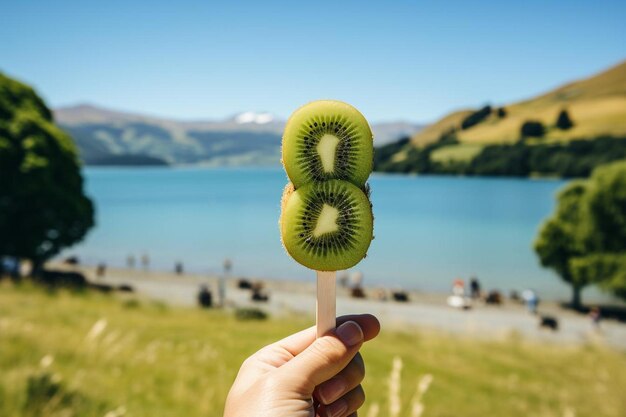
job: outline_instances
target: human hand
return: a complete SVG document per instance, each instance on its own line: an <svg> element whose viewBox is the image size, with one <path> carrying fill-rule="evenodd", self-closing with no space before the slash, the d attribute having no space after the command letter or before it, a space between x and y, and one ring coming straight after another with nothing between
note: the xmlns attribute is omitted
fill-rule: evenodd
<svg viewBox="0 0 626 417"><path fill-rule="evenodd" d="M318 339L314 328L309 328L263 348L244 361L227 398L223 417L335 417L356 416L356 410L364 403L365 397L361 384L365 373L363 359L358 352L364 341L371 340L379 334L380 324L373 315L351 315L338 318L336 330Z"/></svg>

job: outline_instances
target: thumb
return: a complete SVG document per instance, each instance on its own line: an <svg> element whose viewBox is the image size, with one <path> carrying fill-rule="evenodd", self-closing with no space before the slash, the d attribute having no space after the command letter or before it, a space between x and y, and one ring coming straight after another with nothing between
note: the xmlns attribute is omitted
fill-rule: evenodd
<svg viewBox="0 0 626 417"><path fill-rule="evenodd" d="M312 393L315 387L323 382L328 380L345 368L358 351L364 340L364 335L360 326L355 321L346 321L331 333L315 340L312 344L290 361L278 369L280 374L288 380L299 382L299 386L304 387L307 393Z"/></svg>

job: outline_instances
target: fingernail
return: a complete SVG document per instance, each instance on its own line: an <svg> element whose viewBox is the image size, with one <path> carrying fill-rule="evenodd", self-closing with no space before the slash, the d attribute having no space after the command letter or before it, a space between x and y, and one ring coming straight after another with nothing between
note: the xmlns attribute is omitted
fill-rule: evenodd
<svg viewBox="0 0 626 417"><path fill-rule="evenodd" d="M319 390L319 394L324 404L328 404L332 402L343 394L346 388L346 384L344 380L340 378L333 378L326 382L321 386Z"/></svg>
<svg viewBox="0 0 626 417"><path fill-rule="evenodd" d="M345 345L349 346L353 346L357 344L363 340L363 333L361 328L356 322L352 321L348 321L339 326L336 330L336 334Z"/></svg>
<svg viewBox="0 0 626 417"><path fill-rule="evenodd" d="M327 417L335 417L340 416L347 411L348 405L346 400L345 399L341 399L326 407L326 413Z"/></svg>

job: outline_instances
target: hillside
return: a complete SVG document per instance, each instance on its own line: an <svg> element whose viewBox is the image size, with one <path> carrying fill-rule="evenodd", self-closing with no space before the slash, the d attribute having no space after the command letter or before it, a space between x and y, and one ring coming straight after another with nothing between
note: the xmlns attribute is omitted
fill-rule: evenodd
<svg viewBox="0 0 626 417"><path fill-rule="evenodd" d="M54 110L55 118L72 136L76 142L83 160L88 164L98 165L111 163L116 164L121 161L120 156L149 157L164 161L170 164L201 164L214 166L233 165L279 165L281 138L284 121L268 113L245 112L223 120L181 121L107 109L91 105L79 105ZM382 145L415 133L420 129L420 125L404 122L389 122L372 125L376 143ZM134 159L123 158L126 163Z"/></svg>
<svg viewBox="0 0 626 417"><path fill-rule="evenodd" d="M571 177L585 177L598 165L626 157L626 60L618 65L592 77L567 84L554 90L531 99L498 107L486 106L479 109L468 109L452 112L411 137L409 141L396 142L378 148L375 157L375 170L387 172L404 172L440 174L527 176L533 175ZM557 126L557 119L564 109L573 124ZM521 135L521 128L528 121L537 122L531 127L536 133Z"/></svg>
<svg viewBox="0 0 626 417"><path fill-rule="evenodd" d="M626 60L616 66L589 78L567 84L552 91L531 99L502 106L506 112L506 117L499 117L495 111L480 123L468 129L461 129L462 120L472 111L465 111L451 113L412 137L412 143L420 147L435 142L453 127L457 129L456 137L462 143L487 144L516 142L520 137L520 126L527 120L539 120L549 128L546 139L558 141L589 138L606 135L615 136L626 136ZM558 113L565 108L574 122L574 128L567 130L553 129Z"/></svg>
<svg viewBox="0 0 626 417"><path fill-rule="evenodd" d="M171 164L239 165L243 163L263 165L276 163L279 158L281 122L268 117L256 119L247 114L220 121L179 121L111 110L89 105L79 105L55 110L55 118L73 137L80 151L81 158L88 164L100 165L109 163L116 164L120 156L130 155L157 158Z"/></svg>

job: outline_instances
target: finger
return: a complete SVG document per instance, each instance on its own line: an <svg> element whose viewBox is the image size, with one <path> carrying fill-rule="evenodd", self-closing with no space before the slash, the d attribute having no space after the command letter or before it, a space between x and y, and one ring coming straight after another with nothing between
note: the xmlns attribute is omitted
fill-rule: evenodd
<svg viewBox="0 0 626 417"><path fill-rule="evenodd" d="M361 354L357 353L347 366L335 376L329 380L324 382L315 389L315 396L318 401L323 404L329 404L335 401L348 392L355 388L363 381L365 374L365 366Z"/></svg>
<svg viewBox="0 0 626 417"><path fill-rule="evenodd" d="M317 410L315 416L318 417L326 417L325 412L322 410ZM359 413L355 412L346 417L357 417ZM320 415L319 412L323 412L324 414L325 415Z"/></svg>
<svg viewBox="0 0 626 417"><path fill-rule="evenodd" d="M285 338L275 343L277 346L286 350L294 356L299 354L312 344L316 336L316 327L311 327ZM368 314L350 315L342 316L337 318L337 327L348 321L354 321L360 326L363 332L365 341L371 340L377 336L380 330L380 324L378 320L375 316Z"/></svg>
<svg viewBox="0 0 626 417"><path fill-rule="evenodd" d="M290 361L277 370L292 382L298 384L294 388L302 390L303 394L312 394L316 386L329 379L346 367L358 351L364 340L364 333L356 321L347 321L332 332L315 340L312 344Z"/></svg>
<svg viewBox="0 0 626 417"><path fill-rule="evenodd" d="M315 326L311 328L301 331L282 340L269 345L259 350L245 361L241 369L245 371L247 375L261 375L271 369L279 368L291 361L294 357L302 352L315 341L316 331ZM348 321L353 321L359 324L363 332L364 340L370 340L377 336L380 330L380 324L374 316L367 314L361 315L348 315L337 318L337 324L340 325Z"/></svg>
<svg viewBox="0 0 626 417"><path fill-rule="evenodd" d="M322 410L320 410L316 412L315 416L318 417L326 417L326 415L320 415L319 412L323 412L324 414L326 413ZM359 413L355 412L351 414L347 417L357 417Z"/></svg>
<svg viewBox="0 0 626 417"><path fill-rule="evenodd" d="M334 417L342 417L356 415L356 411L365 403L365 394L362 387L360 385L336 401L329 405L321 405L318 410L318 414L321 416Z"/></svg>
<svg viewBox="0 0 626 417"><path fill-rule="evenodd" d="M380 330L380 323L378 319L374 316L370 314L363 314L359 315L349 315L338 317L336 325L339 326L344 323L350 321L354 321L360 326L363 331L364 337L364 341L369 341L375 338L379 334Z"/></svg>

